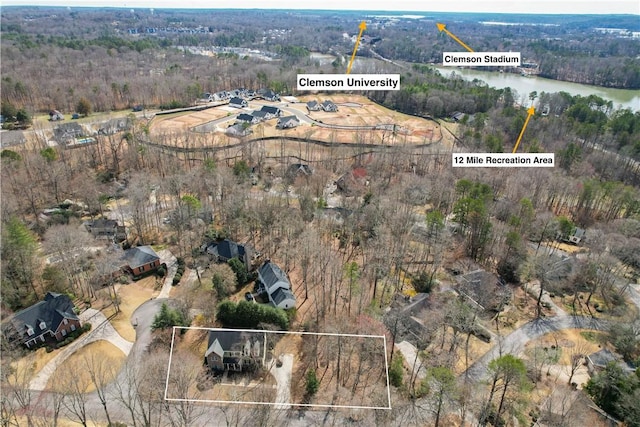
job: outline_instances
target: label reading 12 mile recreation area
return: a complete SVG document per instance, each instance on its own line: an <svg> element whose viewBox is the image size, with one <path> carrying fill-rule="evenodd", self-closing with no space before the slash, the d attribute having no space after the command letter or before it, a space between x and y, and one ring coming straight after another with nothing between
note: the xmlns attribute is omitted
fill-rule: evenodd
<svg viewBox="0 0 640 427"><path fill-rule="evenodd" d="M554 167L555 163L554 158L554 153L452 153L452 167Z"/></svg>

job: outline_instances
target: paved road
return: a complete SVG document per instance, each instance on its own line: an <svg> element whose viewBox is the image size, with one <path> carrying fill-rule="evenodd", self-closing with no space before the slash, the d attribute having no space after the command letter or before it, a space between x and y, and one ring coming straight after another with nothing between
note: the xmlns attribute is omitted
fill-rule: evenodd
<svg viewBox="0 0 640 427"><path fill-rule="evenodd" d="M567 315L550 318L542 318L531 321L504 337L498 338L498 341L494 347L486 353L469 368L467 372L471 380L480 381L486 379L488 376L487 368L490 361L498 357L502 354L512 354L517 355L523 352L526 344L531 340L536 339L548 333L565 329L607 330L610 324L608 321L581 316L575 316Z"/></svg>

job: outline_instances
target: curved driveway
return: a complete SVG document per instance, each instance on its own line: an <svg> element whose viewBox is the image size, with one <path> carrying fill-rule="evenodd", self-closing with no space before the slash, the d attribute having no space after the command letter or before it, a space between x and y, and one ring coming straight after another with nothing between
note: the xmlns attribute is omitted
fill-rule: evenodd
<svg viewBox="0 0 640 427"><path fill-rule="evenodd" d="M113 327L106 317L99 311L95 309L89 308L79 315L81 323L90 323L93 329L62 349L63 350L47 363L30 382L30 389L35 390L44 390L51 376L55 371L65 360L82 347L90 343L101 340L105 340L111 343L120 349L126 355L128 356L134 344L124 339Z"/></svg>
<svg viewBox="0 0 640 427"><path fill-rule="evenodd" d="M469 368L466 373L472 380L479 381L488 378L488 366L489 362L496 358L508 353L517 355L523 352L526 344L530 341L552 332L566 329L605 330L609 327L610 322L603 320L581 316L572 316L569 315L550 318L543 318L534 320L527 323L506 336L498 338L498 342L492 348L473 364Z"/></svg>

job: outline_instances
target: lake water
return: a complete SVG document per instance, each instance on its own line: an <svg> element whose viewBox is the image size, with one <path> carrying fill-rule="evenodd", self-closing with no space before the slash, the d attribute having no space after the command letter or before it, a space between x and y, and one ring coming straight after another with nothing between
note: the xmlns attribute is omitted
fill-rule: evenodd
<svg viewBox="0 0 640 427"><path fill-rule="evenodd" d="M613 102L614 108L629 108L634 111L640 111L640 90L613 89L548 79L534 76L526 77L516 74L492 72L453 67L433 66L444 76L448 76L453 72L467 80L477 79L482 80L492 87L501 88L509 87L518 93L520 100L528 101L528 94L534 91L551 93L563 91L573 95L589 96L593 94Z"/></svg>

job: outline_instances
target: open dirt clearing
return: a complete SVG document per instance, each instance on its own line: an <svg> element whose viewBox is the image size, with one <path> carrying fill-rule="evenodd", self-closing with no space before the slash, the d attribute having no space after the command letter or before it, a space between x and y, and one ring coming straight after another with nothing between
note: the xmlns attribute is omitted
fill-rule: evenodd
<svg viewBox="0 0 640 427"><path fill-rule="evenodd" d="M315 139L330 142L352 143L357 142L373 144L406 144L410 145L440 143L450 147L453 142L453 137L448 131L443 131L438 123L393 111L369 101L366 97L354 95L328 95L320 97L300 97L300 103L280 104L309 115L306 109L306 102L314 99L320 101L331 100L339 106L338 112L311 112L310 118L329 124L347 126L372 126L384 124L397 124L396 131L385 130L330 129L304 123L294 129L280 130L275 128L276 118L266 121L252 127L253 132L248 138L276 136L285 136ZM154 119L151 125L151 137L169 134L175 135L172 139L172 145L183 146L186 142L186 138L177 134L184 132L189 134L189 146L223 146L239 142L239 139L227 137L217 133L220 137L211 138L211 134L195 135L189 128L241 112L240 110L229 111L229 108L217 107L202 111L165 116ZM246 111L257 110L269 103L255 101L250 103ZM224 123L219 126L224 129L228 124Z"/></svg>

